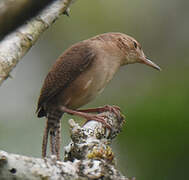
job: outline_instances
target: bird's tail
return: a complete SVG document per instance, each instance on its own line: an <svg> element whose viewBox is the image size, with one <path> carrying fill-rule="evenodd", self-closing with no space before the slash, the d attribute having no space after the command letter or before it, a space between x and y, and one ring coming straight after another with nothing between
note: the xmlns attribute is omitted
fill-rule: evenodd
<svg viewBox="0 0 189 180"><path fill-rule="evenodd" d="M42 150L42 156L43 158L46 157L46 153L48 140L48 136L50 133L50 146L51 152L52 154L57 156L57 159L60 159L60 152L59 154L60 148L60 144L61 138L60 134L61 128L61 118L63 114L62 112L58 111L52 111L52 112L47 114L46 126L45 129L43 137Z"/></svg>

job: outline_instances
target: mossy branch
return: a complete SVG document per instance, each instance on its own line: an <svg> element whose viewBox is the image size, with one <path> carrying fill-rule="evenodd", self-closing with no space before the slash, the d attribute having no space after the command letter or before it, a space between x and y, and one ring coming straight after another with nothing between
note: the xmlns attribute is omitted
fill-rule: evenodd
<svg viewBox="0 0 189 180"><path fill-rule="evenodd" d="M118 180L130 180L123 176L116 168L114 155L109 145L114 137L120 132L124 119L120 113L120 118L111 112L104 112L98 115L105 115L106 122L110 125L111 129L105 128L103 124L94 120L88 121L82 128L76 123L72 120L68 120L71 127L71 141L69 145L65 147L65 152L64 161L56 161L55 155L50 157L51 158L42 159L13 154L8 153L0 150L0 180L36 180L40 179L47 180L85 180L89 179Z"/></svg>

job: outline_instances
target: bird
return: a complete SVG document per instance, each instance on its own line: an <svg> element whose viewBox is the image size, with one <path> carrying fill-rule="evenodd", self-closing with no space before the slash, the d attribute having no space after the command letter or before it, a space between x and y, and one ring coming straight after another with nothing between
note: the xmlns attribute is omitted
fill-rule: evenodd
<svg viewBox="0 0 189 180"><path fill-rule="evenodd" d="M142 49L141 45L132 37L123 33L115 32L110 32L98 35L97 35L86 40L81 41L73 45L63 52L63 53L55 62L46 77L42 86L37 106L37 115L39 118L46 117L46 124L43 136L42 147L42 157L45 158L47 154L48 135L50 134L50 153L60 159L60 144L61 138L60 134L61 130L61 118L64 113L75 115L78 115L87 119L87 120L92 119L103 122L103 119L98 117L94 114L90 113L91 112L103 110L104 107L85 110L77 110L81 107L94 99L99 94L103 91L106 86L114 76L121 66L137 63L145 64L158 70L161 70L159 66L147 58ZM110 106L105 106L104 109L106 108L110 109Z"/></svg>

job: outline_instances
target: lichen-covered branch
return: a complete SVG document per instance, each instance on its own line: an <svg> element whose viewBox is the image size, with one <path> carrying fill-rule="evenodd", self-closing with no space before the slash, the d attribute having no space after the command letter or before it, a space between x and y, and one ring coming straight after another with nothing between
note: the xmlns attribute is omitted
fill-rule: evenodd
<svg viewBox="0 0 189 180"><path fill-rule="evenodd" d="M111 112L105 112L98 115L105 116L106 122L110 125L110 129L105 128L103 124L99 122L93 121L88 121L82 128L72 120L68 121L71 127L71 137L72 141L69 145L65 147L65 157L63 162L55 160L57 159L53 156L49 157L51 158L43 159L35 158L12 154L2 151L0 151L0 179L3 180L37 180L41 179L46 180L87 180L92 179L115 180L130 180L125 177L116 169L114 155L110 147L111 140L119 133L124 120L122 116L117 116Z"/></svg>
<svg viewBox="0 0 189 180"><path fill-rule="evenodd" d="M40 14L31 20L3 39L4 40L0 42L0 86L4 80L9 77L9 74L19 61L26 53L31 47L38 39L42 32L44 32L56 19L60 17L60 15L64 13L69 6L71 4L72 0L57 0L55 1L40 12Z"/></svg>

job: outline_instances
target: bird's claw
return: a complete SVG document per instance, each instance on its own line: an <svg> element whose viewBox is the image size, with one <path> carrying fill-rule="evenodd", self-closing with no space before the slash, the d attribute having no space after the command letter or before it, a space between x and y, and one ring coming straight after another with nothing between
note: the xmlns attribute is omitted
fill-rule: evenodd
<svg viewBox="0 0 189 180"><path fill-rule="evenodd" d="M107 105L105 105L104 108L105 111L107 111L111 112L115 114L117 118L120 118L121 116L120 112L121 112L120 108L118 106L114 106L113 104L113 106Z"/></svg>
<svg viewBox="0 0 189 180"><path fill-rule="evenodd" d="M62 13L68 17L70 16L69 11L69 9L67 9Z"/></svg>
<svg viewBox="0 0 189 180"><path fill-rule="evenodd" d="M103 124L106 128L111 129L111 126L106 122L105 118L108 118L104 115L90 115L86 118L87 122L86 120L85 124L89 121L94 121L92 120L99 122Z"/></svg>

